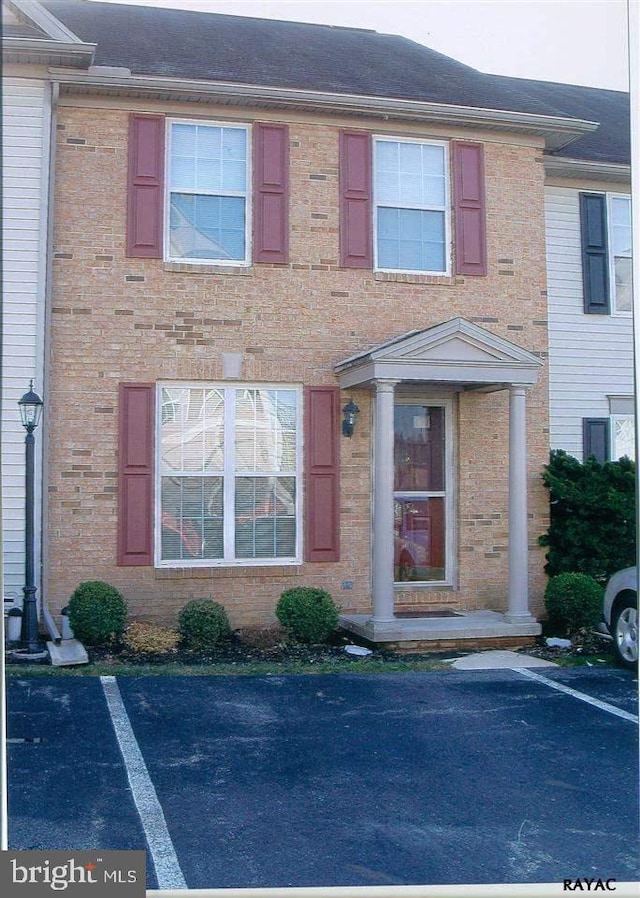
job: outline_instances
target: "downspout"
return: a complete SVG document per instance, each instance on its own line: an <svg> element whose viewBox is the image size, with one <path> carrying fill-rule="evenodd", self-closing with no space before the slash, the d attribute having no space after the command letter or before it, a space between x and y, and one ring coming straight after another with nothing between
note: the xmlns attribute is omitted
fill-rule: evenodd
<svg viewBox="0 0 640 898"><path fill-rule="evenodd" d="M45 294L42 344L43 358L43 391L46 405L42 423L41 511L40 532L40 590L42 614L46 628L54 642L58 643L61 637L48 607L48 597L44 587L46 574L48 570L49 550L45 534L48 518L48 490L46 486L49 481L49 451L50 435L48 406L50 399L51 344L50 346L53 266L54 211L57 126L58 118L57 114L60 86L59 81L51 80L51 108L49 130L49 148L46 255Z"/></svg>

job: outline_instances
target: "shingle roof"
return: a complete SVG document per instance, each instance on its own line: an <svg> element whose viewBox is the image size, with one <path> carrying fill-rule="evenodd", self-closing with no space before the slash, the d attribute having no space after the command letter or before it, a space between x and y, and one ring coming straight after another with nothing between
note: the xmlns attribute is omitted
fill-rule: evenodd
<svg viewBox="0 0 640 898"><path fill-rule="evenodd" d="M98 43L94 64L126 67L136 74L292 88L384 98L404 99L552 116L560 115L602 122L603 127L558 152L562 155L592 160L623 162L629 160L629 95L575 86L488 75L406 38L367 30L242 17L190 11L71 0L39 0L48 10L84 41Z"/></svg>
<svg viewBox="0 0 640 898"><path fill-rule="evenodd" d="M628 164L630 160L630 102L629 93L589 87L500 76L501 83L510 85L514 91L524 91L529 96L556 108L559 113L572 117L600 122L599 129L580 138L552 155L594 161Z"/></svg>

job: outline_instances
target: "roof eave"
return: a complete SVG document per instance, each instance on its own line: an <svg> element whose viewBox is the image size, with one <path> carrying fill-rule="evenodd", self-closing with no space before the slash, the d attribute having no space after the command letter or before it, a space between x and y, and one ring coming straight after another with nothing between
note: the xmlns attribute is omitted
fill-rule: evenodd
<svg viewBox="0 0 640 898"><path fill-rule="evenodd" d="M56 77L68 92L118 93L122 95L146 96L170 100L181 99L204 102L223 102L229 105L246 105L251 102L275 108L303 109L336 114L355 114L381 118L445 122L456 125L488 127L494 130L525 133L543 137L547 150L557 150L581 136L597 129L599 123L567 117L552 116L430 102L265 86L239 83L182 79L140 75L114 77L109 74L93 73L60 73Z"/></svg>
<svg viewBox="0 0 640 898"><path fill-rule="evenodd" d="M2 39L2 49L3 61L7 63L35 62L52 66L61 66L85 68L90 65L94 57L97 45L75 42L64 42L48 39L7 37Z"/></svg>
<svg viewBox="0 0 640 898"><path fill-rule="evenodd" d="M550 156L544 156L544 166L546 175L570 178L582 179L586 178L608 180L621 183L630 183L631 177L631 164L619 163L614 163L567 158L561 158Z"/></svg>

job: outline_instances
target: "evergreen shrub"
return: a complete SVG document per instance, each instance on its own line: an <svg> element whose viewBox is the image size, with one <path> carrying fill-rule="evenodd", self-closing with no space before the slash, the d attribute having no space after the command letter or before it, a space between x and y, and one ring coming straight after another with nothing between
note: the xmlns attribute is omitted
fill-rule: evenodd
<svg viewBox="0 0 640 898"><path fill-rule="evenodd" d="M547 547L545 571L551 577L561 573L574 572L587 574L604 584L614 572L635 563L636 539L635 486L636 463L625 457L615 462L600 463L592 456L582 463L562 450L553 450L543 474L543 482L549 491L550 505L550 524L547 533L540 537L540 545Z"/></svg>
<svg viewBox="0 0 640 898"><path fill-rule="evenodd" d="M179 614L179 632L186 646L191 649L198 650L206 650L215 646L229 637L231 633L231 628L225 608L220 604L211 599L193 599L182 608Z"/></svg>
<svg viewBox="0 0 640 898"><path fill-rule="evenodd" d="M551 578L546 587L544 599L550 626L565 634L571 636L576 634L581 630L594 628L601 617L604 588L590 576L582 573L562 573Z"/></svg>
<svg viewBox="0 0 640 898"><path fill-rule="evenodd" d="M99 645L108 643L120 637L125 627L128 609L122 594L114 587L104 581L88 581L80 584L71 596L67 608L67 612L69 624L76 638L87 645Z"/></svg>
<svg viewBox="0 0 640 898"><path fill-rule="evenodd" d="M326 642L337 626L340 612L329 593L322 589L310 587L295 587L282 593L276 608L276 615L281 624L289 630L295 638L305 643L314 644Z"/></svg>

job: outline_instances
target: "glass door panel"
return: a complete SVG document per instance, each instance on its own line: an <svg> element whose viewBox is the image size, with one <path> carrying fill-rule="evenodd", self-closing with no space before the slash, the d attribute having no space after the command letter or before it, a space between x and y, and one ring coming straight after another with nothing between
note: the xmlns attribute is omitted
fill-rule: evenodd
<svg viewBox="0 0 640 898"><path fill-rule="evenodd" d="M440 407L413 405L397 405L395 410L394 459L394 489L400 491L441 491L445 489L444 416L445 409Z"/></svg>
<svg viewBox="0 0 640 898"><path fill-rule="evenodd" d="M445 579L445 516L444 497L436 497L421 499L405 498L395 498L394 505L394 578L395 582L428 581L441 581Z"/></svg>
<svg viewBox="0 0 640 898"><path fill-rule="evenodd" d="M395 583L418 582L441 582L446 580L446 544L445 407L414 404L397 404L394 411L394 577Z"/></svg>

